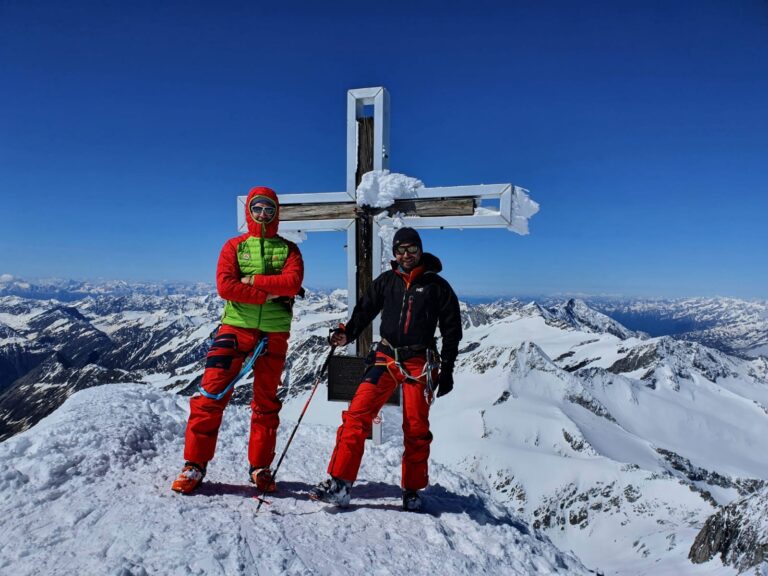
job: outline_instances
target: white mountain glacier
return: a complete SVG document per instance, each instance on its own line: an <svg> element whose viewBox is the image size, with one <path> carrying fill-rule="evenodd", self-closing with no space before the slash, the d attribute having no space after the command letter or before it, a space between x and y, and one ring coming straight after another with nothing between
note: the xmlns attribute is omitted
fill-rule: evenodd
<svg viewBox="0 0 768 576"><path fill-rule="evenodd" d="M543 303L509 301L461 306L465 331L457 363L455 391L436 402L430 415L434 437L427 516L414 516L397 511L401 434L397 407L384 410L384 445L368 449L350 513L337 513L305 500L307 488L322 478L344 404L327 402L322 392L316 395L281 472L286 492L268 507L273 512L253 518L253 493L245 481L245 433L248 387L242 383L224 419L219 452L209 468L208 487L200 497L181 498L167 489L180 465L187 400L176 392L193 393L202 370L205 337L215 327L221 305L210 295L107 295L63 302L0 296L0 367L36 365L0 391L0 415L10 435L34 423L22 411L52 410L75 391L108 381L119 384L81 391L37 425L1 443L0 516L16 539L0 553L0 572L31 573L33 552L49 567L61 557L61 573L247 573L252 562L263 573L409 573L579 574L588 569L605 574L733 574L754 564L768 568L762 557L729 554L695 539L710 517L730 504L768 490L765 429L768 422L768 360L734 357L699 343L632 331L579 300ZM348 317L343 291L297 300L289 358L284 376L283 441L303 407L314 373L327 353L327 329ZM753 546L766 546L766 530L754 529ZM86 532L96 539L82 551L76 545ZM131 536L120 540L114 526L123 525ZM385 552L379 537L403 553ZM718 542L731 542L721 529Z"/></svg>
<svg viewBox="0 0 768 576"><path fill-rule="evenodd" d="M159 296L140 293L129 295L104 295L99 293L66 303L55 300L35 300L12 296L0 296L0 334L9 334L0 340L0 440L26 428L55 409L74 391L105 383L140 381L150 374L198 369L198 365L205 354L205 338L216 326L221 307L219 299L209 292L199 296L176 294ZM181 376L175 382L189 384L189 379Z"/></svg>
<svg viewBox="0 0 768 576"><path fill-rule="evenodd" d="M153 296L179 295L194 296L210 294L211 285L204 283L168 282L130 282L118 280L83 281L51 278L32 282L6 274L0 274L0 296L16 296L32 299L50 299L66 302L76 301L87 297L106 296L126 296L131 297L138 294Z"/></svg>

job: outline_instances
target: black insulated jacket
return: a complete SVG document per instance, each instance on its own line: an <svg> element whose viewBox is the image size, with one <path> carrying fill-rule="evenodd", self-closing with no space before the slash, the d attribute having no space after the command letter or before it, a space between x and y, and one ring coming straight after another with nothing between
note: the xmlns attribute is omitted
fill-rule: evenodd
<svg viewBox="0 0 768 576"><path fill-rule="evenodd" d="M443 269L440 260L430 253L423 253L420 264L408 274L398 271L396 262L392 262L392 270L383 273L375 280L355 307L352 315L344 330L349 341L354 341L381 311L380 335L394 348L413 346L435 347L435 331L438 326L442 337L441 358L442 370L452 372L462 334L462 326L458 299L448 282L437 274Z"/></svg>

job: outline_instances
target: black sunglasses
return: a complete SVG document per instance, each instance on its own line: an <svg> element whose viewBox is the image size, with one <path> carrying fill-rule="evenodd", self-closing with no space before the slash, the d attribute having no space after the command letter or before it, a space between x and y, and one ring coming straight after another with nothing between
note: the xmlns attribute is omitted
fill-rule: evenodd
<svg viewBox="0 0 768 576"><path fill-rule="evenodd" d="M401 255L405 255L406 251L410 254L415 254L419 252L419 247L415 245L411 245L407 246L399 246L395 248L396 254Z"/></svg>

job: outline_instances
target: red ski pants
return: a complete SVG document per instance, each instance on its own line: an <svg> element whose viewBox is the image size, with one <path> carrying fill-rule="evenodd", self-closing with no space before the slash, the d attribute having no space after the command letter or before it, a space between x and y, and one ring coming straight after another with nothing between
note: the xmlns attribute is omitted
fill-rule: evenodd
<svg viewBox="0 0 768 576"><path fill-rule="evenodd" d="M254 367L253 391L248 452L249 463L256 467L269 467L274 457L281 402L277 398L277 389L280 383L288 345L289 332L264 333L259 330L222 325L217 334L207 356L206 366L201 385L206 392L215 395L221 393L240 371L245 359L264 336L268 336L267 351L256 359ZM233 393L234 388L218 401L201 395L194 395L190 401L190 414L186 429L184 456L185 460L204 465L213 458L223 413Z"/></svg>
<svg viewBox="0 0 768 576"><path fill-rule="evenodd" d="M356 480L363 455L366 438L370 435L373 420L378 414L399 383L403 383L402 409L403 413L404 450L402 460L402 488L409 490L419 490L428 486L428 465L429 451L432 435L429 429L429 405L424 396L426 377L422 377L418 382L405 381L405 377L389 358L378 353L376 365L369 369L358 388L348 409L342 413L342 423L337 432L336 445L328 467L328 474L352 482ZM417 376L422 373L425 365L425 357L414 357L402 363L410 375ZM389 360L390 364L386 366L381 362Z"/></svg>

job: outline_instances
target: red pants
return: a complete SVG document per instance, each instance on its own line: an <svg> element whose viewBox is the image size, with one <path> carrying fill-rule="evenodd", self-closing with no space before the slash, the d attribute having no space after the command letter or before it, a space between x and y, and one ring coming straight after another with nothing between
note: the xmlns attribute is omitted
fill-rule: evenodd
<svg viewBox="0 0 768 576"><path fill-rule="evenodd" d="M393 364L388 369L379 363L382 355L378 354L376 366L368 370L363 381L358 388L348 410L342 413L342 423L337 432L336 445L328 467L328 474L352 482L356 480L364 450L365 442L371 431L372 423L398 384L406 379ZM402 488L409 490L419 490L428 486L428 465L429 449L432 438L429 428L429 405L424 397L425 381L424 376L419 382L409 381L403 383L403 415L404 451L402 459ZM408 373L417 376L422 373L425 363L424 357L414 357L403 363Z"/></svg>
<svg viewBox="0 0 768 576"><path fill-rule="evenodd" d="M256 467L269 467L274 457L280 410L282 406L276 395L285 361L289 332L263 333L258 330L222 325L207 356L206 367L201 385L207 393L220 394L239 372L248 354L253 350L264 335L268 336L267 353L258 357L254 365L253 394L248 453L249 463ZM204 465L213 458L223 412L233 393L234 388L218 401L201 395L194 395L190 401L190 416L186 427L184 458L189 461Z"/></svg>

